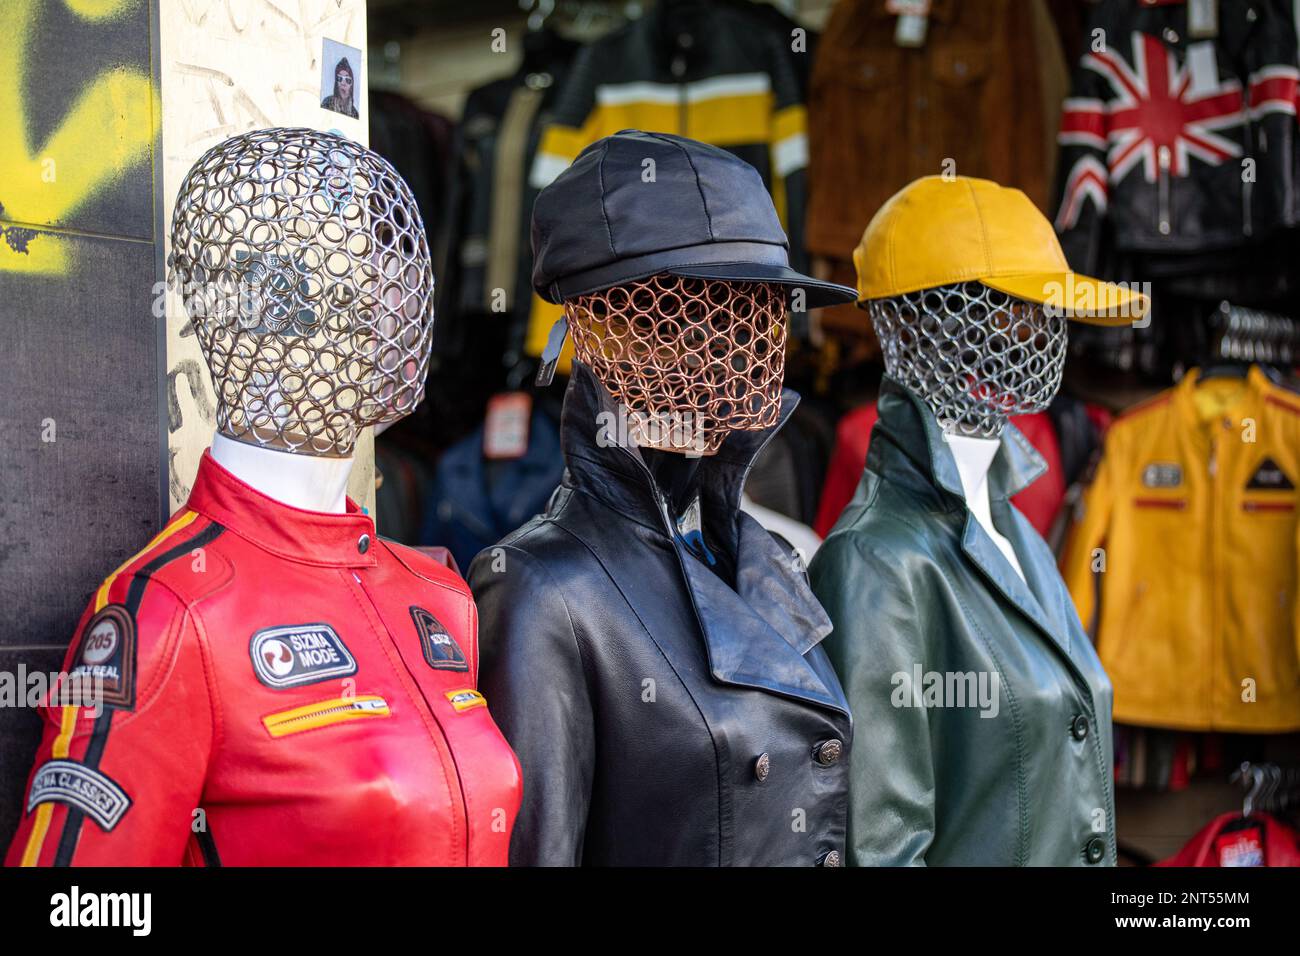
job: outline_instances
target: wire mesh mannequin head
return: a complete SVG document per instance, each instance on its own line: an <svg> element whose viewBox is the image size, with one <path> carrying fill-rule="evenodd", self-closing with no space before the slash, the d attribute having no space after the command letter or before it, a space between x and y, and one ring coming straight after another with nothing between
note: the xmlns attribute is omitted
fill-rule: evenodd
<svg viewBox="0 0 1300 956"><path fill-rule="evenodd" d="M588 367L628 414L628 436L640 447L698 455L714 455L730 431L768 429L779 416L784 366L786 330L785 288L775 283L718 281L661 274L573 298L564 303L576 358Z"/></svg>
<svg viewBox="0 0 1300 956"><path fill-rule="evenodd" d="M398 173L381 157L347 138L312 130L279 128L254 131L227 139L202 155L181 184L171 227L170 280L181 294L209 368L217 398L217 429L236 440L286 451L325 456L350 456L360 428L402 418L422 401L431 344L433 276L426 236L414 197Z"/></svg>
<svg viewBox="0 0 1300 956"><path fill-rule="evenodd" d="M1013 297L974 281L932 288L866 303L881 346L887 373L928 404L944 431L972 437L998 437L1009 417L1045 409L1060 387L1067 342L1066 317L1056 310Z"/></svg>

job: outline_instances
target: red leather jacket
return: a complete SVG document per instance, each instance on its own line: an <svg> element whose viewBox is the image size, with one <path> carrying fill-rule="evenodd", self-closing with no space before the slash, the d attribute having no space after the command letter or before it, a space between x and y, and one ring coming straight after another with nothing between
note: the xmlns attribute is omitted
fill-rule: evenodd
<svg viewBox="0 0 1300 956"><path fill-rule="evenodd" d="M478 692L477 612L467 586L457 575L416 551L376 538L373 521L349 501L347 515L302 511L272 500L241 482L205 453L189 502L151 543L104 581L87 609L64 666L67 674L102 677L103 713L59 701L44 709L46 727L29 782L22 821L6 860L15 864L504 865L521 791L519 766Z"/></svg>
<svg viewBox="0 0 1300 956"><path fill-rule="evenodd" d="M878 417L877 405L873 402L850 411L842 418L836 430L836 443L823 488L814 530L823 538L827 536L852 498L863 475L871 432ZM1011 499L1041 535L1047 536L1065 495L1058 441L1050 417L1044 412L1012 417L1011 421L1047 460L1049 468L1040 478Z"/></svg>

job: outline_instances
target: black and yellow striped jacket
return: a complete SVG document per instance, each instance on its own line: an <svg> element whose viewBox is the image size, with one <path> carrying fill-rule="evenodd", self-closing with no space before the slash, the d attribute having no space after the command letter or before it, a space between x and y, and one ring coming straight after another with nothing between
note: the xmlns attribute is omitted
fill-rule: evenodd
<svg viewBox="0 0 1300 956"><path fill-rule="evenodd" d="M723 4L659 5L650 13L580 51L556 99L532 167L529 185L540 190L565 169L585 146L605 136L630 128L681 135L727 149L756 168L767 184L790 241L792 267L804 268L802 239L807 158L805 91L812 53L812 36L770 7ZM529 354L540 354L560 309L535 297L527 340ZM568 349L560 366L567 372Z"/></svg>

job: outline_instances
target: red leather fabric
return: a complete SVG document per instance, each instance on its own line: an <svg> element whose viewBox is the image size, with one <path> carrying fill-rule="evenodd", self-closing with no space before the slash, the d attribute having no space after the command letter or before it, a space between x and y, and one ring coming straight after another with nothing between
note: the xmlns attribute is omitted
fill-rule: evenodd
<svg viewBox="0 0 1300 956"><path fill-rule="evenodd" d="M1165 867L1210 867L1251 865L1274 867L1289 867L1300 866L1300 836L1293 829L1265 813L1254 813L1250 819L1259 824L1260 829L1253 829L1245 833L1223 832L1228 824L1241 819L1239 813L1228 813L1218 816L1194 836L1190 842L1174 856L1154 865Z"/></svg>
<svg viewBox="0 0 1300 956"><path fill-rule="evenodd" d="M814 530L821 537L826 537L844 509L852 499L865 467L871 431L878 417L876 405L873 401L846 414L838 424L836 442L824 485ZM1049 470L1011 500L1041 535L1046 535L1064 498L1065 489L1057 439L1048 413L1013 417L1011 421L1047 460Z"/></svg>
<svg viewBox="0 0 1300 956"><path fill-rule="evenodd" d="M46 722L19 828L6 860L12 864L162 865L215 863L242 865L506 865L509 837L522 792L518 763L475 690L478 672L477 611L463 579L429 557L376 537L373 521L349 501L347 515L307 512L283 505L245 485L205 454L189 501L152 544L128 561L97 590L70 648L64 670L105 667L119 703L101 710L62 704L44 709Z"/></svg>

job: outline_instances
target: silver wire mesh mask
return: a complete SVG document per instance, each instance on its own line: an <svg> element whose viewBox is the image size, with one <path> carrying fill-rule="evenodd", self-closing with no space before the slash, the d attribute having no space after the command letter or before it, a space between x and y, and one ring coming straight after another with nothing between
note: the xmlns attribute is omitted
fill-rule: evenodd
<svg viewBox="0 0 1300 956"><path fill-rule="evenodd" d="M1009 417L1044 410L1059 389L1066 354L1067 320L1063 315L1050 316L1042 305L1015 298L976 282L941 286L867 303L889 375L928 404L944 431L975 437L996 437Z"/></svg>
<svg viewBox="0 0 1300 956"><path fill-rule="evenodd" d="M730 432L770 428L779 418L784 368L786 329L786 292L775 283L709 280L659 273L646 279L575 297L564 304L577 360L588 366L617 402L628 411L628 435L637 446L695 455L714 455Z"/></svg>
<svg viewBox="0 0 1300 956"><path fill-rule="evenodd" d="M386 160L350 139L309 129L275 127L235 136L208 150L193 166L179 188L171 229L170 282L181 294L209 367L217 397L217 429L234 439L287 451L326 456L349 456L362 427L396 420L411 412L422 400L433 326L433 274L424 228L411 190Z"/></svg>

